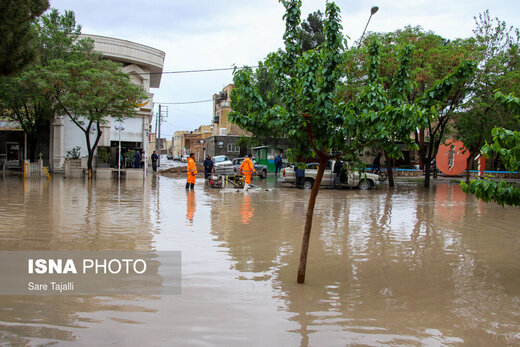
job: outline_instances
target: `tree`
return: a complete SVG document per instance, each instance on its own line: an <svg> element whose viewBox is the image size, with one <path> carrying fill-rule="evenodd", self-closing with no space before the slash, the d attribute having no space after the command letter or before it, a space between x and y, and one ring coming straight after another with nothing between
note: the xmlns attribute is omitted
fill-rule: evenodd
<svg viewBox="0 0 520 347"><path fill-rule="evenodd" d="M327 161L333 152L351 153L358 152L345 150L349 145L347 139L350 127L345 126L345 104L337 100L337 92L342 74L340 67L342 61L343 43L341 32L339 9L334 3L327 3L324 29L325 41L319 49L302 52L300 39L301 0L281 1L287 10L285 14L286 28L284 36L285 49L269 54L264 64L273 72L276 85L275 91L281 103L270 107L255 84L251 69L238 69L234 70L235 97L238 103L247 104L247 112L231 112L231 121L248 130L254 130L255 124L262 124L271 129L282 129L293 145L293 156L298 157L307 157L312 154L318 158L320 165L309 200L305 223L300 262L297 279L300 284L305 281L306 264L314 207Z"/></svg>
<svg viewBox="0 0 520 347"><path fill-rule="evenodd" d="M34 45L35 35L32 24L34 20L42 14L49 6L48 0L3 0L0 4L0 31L2 34L2 39L0 43L0 76L5 76L13 74L35 59L36 55L36 51Z"/></svg>
<svg viewBox="0 0 520 347"><path fill-rule="evenodd" d="M386 88L379 74L380 64L380 44L378 38L373 38L368 48L367 78L365 86L355 103L357 114L364 118L366 142L378 149L382 149L387 159L392 158L398 159L403 156L398 143L403 143L413 148L413 141L409 135L418 127L424 123L421 110L408 103L408 96L412 89L412 83L410 77L410 67L414 49L412 44L405 44L400 51L398 62L398 67L393 76L390 87ZM387 160L388 177L390 187L394 186L390 160Z"/></svg>
<svg viewBox="0 0 520 347"><path fill-rule="evenodd" d="M33 69L32 67L26 69L22 73L18 73L15 77L7 78L0 78L0 109L4 109L7 117L19 122L27 137L28 157L31 161L35 160L37 146L40 132L48 131L49 122L52 118L53 110L49 95L31 78Z"/></svg>
<svg viewBox="0 0 520 347"><path fill-rule="evenodd" d="M510 129L518 128L518 123L514 120L514 115L500 103L495 101L495 91L499 90L506 94L510 93L519 94L519 67L520 58L519 51L520 37L518 29L508 27L506 23L497 18L491 19L488 10L475 18L476 26L474 34L475 47L472 51L473 58L479 62L471 87L470 99L465 106L465 111L458 114L455 119L456 138L463 141L470 154L467 160L466 183L469 183L469 169L474 158L478 153L483 144L492 140L491 131L493 127L504 127Z"/></svg>
<svg viewBox="0 0 520 347"><path fill-rule="evenodd" d="M301 35L300 33L301 47L302 51L307 51L313 49L315 49L319 46L325 41L324 30L324 23L322 11L317 11L309 14L306 20L303 21L301 25Z"/></svg>
<svg viewBox="0 0 520 347"><path fill-rule="evenodd" d="M22 70L12 76L0 78L0 108L5 109L8 117L19 122L27 135L29 160L34 161L40 133L48 129L49 123L54 114L51 95L48 90L35 83L39 78L38 73L42 71L41 67L48 65L51 60L56 59L70 60L77 59L89 53L94 48L90 39L79 39L80 31L80 26L76 24L74 13L70 10L61 15L55 8L51 11L40 18L38 22L33 25L34 30L37 34L32 47L37 53L37 59Z"/></svg>
<svg viewBox="0 0 520 347"><path fill-rule="evenodd" d="M462 189L467 193L473 193L477 198L487 202L493 201L502 206L508 205L515 206L520 206L520 187L515 183L502 180L498 182L487 178L473 180L468 184L461 182ZM499 127L495 127L492 131L493 141L491 144L487 144L482 148L482 152L488 157L495 153L500 155L507 169L512 172L520 170L520 131L515 131ZM507 95L497 92L495 96L496 101L516 114L517 114L517 121L520 125L520 99L512 95Z"/></svg>
<svg viewBox="0 0 520 347"><path fill-rule="evenodd" d="M66 62L60 59L51 61L48 67L43 69L40 82L44 88L49 89L57 107L69 117L84 133L88 152L88 169L90 178L93 167L92 163L95 151L102 134L101 126L107 123L109 116L117 121L135 115L137 111L135 105L148 97L139 86L132 83L128 74L124 73L120 70L122 65L93 55L82 60Z"/></svg>
<svg viewBox="0 0 520 347"><path fill-rule="evenodd" d="M420 164L425 168L425 187L429 187L430 164L435 157L439 146L454 112L458 110L467 92L466 85L474 69L474 63L464 63L465 58L470 57L471 42L463 40L448 41L432 32L425 32L419 27L408 27L385 34L372 33L365 42L371 42L375 39L381 41L379 69L380 87L388 97L379 103L387 105L390 101L389 97L394 98L393 105L397 106L396 101L408 107L414 106L424 110L420 124L411 130L419 154ZM363 69L366 64L373 64L370 51L353 47L348 53L345 66L349 72L347 82L342 91L342 97L347 101L357 100L364 85L371 79ZM382 142L373 142L374 146L382 148L388 158L397 158L403 154L399 150L387 152L383 147L394 148L398 142L408 143L407 137L392 135ZM400 72L403 56L398 53L407 44L413 45L414 53L409 62L409 68ZM392 178L391 163L389 159L387 163L390 183ZM400 97L396 98L396 93L391 90L399 90ZM393 127L392 123L386 122L385 127ZM404 122L402 130L410 129ZM379 112L379 118L384 115ZM401 77L396 78L400 73Z"/></svg>

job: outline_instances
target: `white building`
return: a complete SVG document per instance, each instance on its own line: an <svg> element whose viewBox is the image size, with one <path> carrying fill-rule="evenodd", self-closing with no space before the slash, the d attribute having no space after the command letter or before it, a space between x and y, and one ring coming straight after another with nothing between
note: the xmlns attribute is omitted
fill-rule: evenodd
<svg viewBox="0 0 520 347"><path fill-rule="evenodd" d="M153 98L154 94L149 92L151 88L159 88L161 80L165 56L164 52L154 48L125 40L95 35L81 35L94 40L94 51L101 53L104 57L124 64L122 71L129 73L133 82L143 87L149 98L145 103L139 106L139 111L135 117L125 119L122 124L126 130L121 131L122 149L148 149L154 107ZM67 152L79 145L82 157L87 156L87 147L83 132L66 116L57 116L51 125L50 142L50 158L49 163L52 170L57 171L64 169L64 162ZM97 147L109 147L113 161L117 160L117 147L119 140L119 132L114 127L120 123L111 119L103 128L103 134Z"/></svg>

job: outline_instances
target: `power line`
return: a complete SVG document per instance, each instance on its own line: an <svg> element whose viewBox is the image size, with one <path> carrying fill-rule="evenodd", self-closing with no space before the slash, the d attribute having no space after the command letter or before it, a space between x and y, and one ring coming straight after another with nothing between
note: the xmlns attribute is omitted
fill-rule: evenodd
<svg viewBox="0 0 520 347"><path fill-rule="evenodd" d="M186 70L171 71L153 72L139 72L141 73L133 72L128 73L132 75L152 74L150 75L157 74L174 74L191 73L210 72L225 71L234 70L235 68L236 67L232 67L228 68L222 68L206 69ZM251 68L256 68L259 66L248 66Z"/></svg>
<svg viewBox="0 0 520 347"><path fill-rule="evenodd" d="M204 103L208 102L212 102L213 100L214 99L211 99L207 100L192 101L178 102L155 102L153 103L165 105L169 104L173 105L188 104Z"/></svg>

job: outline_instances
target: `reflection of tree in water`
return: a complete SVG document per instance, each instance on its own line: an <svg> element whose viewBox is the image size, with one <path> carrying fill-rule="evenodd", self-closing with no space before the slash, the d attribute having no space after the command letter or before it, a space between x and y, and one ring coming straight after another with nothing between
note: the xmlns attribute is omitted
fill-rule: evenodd
<svg viewBox="0 0 520 347"><path fill-rule="evenodd" d="M293 331L301 336L301 344L306 345L318 341L329 343L344 343L345 336L360 343L389 343L422 344L432 338L442 344L470 341L475 332L465 330L477 317L480 322L490 322L492 316L489 311L480 312L477 308L467 315L466 304L457 297L472 296L472 288L486 285L475 273L462 271L466 267L460 256L473 251L457 247L463 241L460 227L472 217L467 212L448 222L436 215L436 187L426 190L410 184L393 191L381 190L368 192L323 190L318 197L315 216L315 227L312 232L308 266L308 281L304 286L296 284L295 275L298 264L298 256L306 204L300 191L265 197L251 194L251 204L256 212L247 227L241 223L238 209L243 201L242 195L231 195L213 205L213 233L228 249L237 270L246 273L242 278L259 279L271 278L275 297L284 301L281 309L294 313L293 319L300 327ZM499 296L493 302L510 304L512 299ZM449 204L462 205L464 201L448 201ZM516 282L509 285L518 290L520 285ZM448 198L456 199L458 195L451 192ZM384 335L378 334L379 329L384 329ZM489 262L484 258L482 268ZM476 333L485 339L485 333ZM475 298L474 307L479 307Z"/></svg>

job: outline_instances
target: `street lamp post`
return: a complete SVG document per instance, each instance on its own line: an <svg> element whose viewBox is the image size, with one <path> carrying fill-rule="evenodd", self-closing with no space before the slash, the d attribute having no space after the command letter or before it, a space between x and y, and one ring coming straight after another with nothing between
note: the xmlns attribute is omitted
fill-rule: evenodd
<svg viewBox="0 0 520 347"><path fill-rule="evenodd" d="M366 30L369 24L371 17L378 11L379 7L378 6L374 6L371 8L371 12L369 18L362 34L358 45L358 49L360 48L362 41L363 38Z"/></svg>
<svg viewBox="0 0 520 347"><path fill-rule="evenodd" d="M118 180L120 180L121 159L121 131L125 131L125 127L120 123L120 124L115 126L115 129L118 130L118 138L119 142L118 147Z"/></svg>

